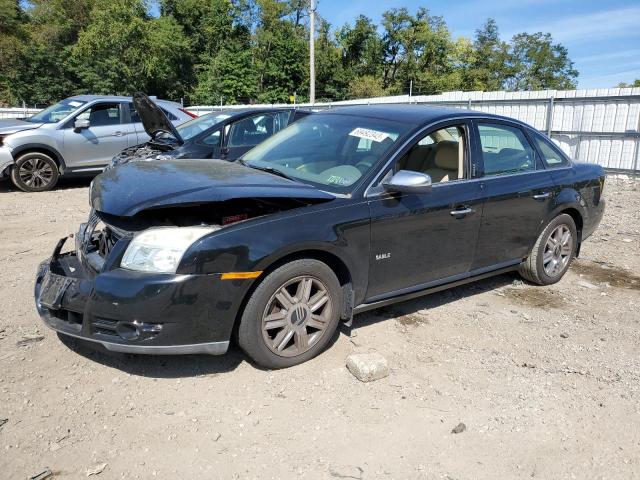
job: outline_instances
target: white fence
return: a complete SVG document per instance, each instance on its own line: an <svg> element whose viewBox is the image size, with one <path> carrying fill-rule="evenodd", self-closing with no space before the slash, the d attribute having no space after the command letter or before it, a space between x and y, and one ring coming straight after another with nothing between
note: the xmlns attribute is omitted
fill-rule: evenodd
<svg viewBox="0 0 640 480"><path fill-rule="evenodd" d="M570 156L579 161L599 164L608 169L627 171L640 171L640 88L615 88L611 89L558 91L554 90L522 92L450 92L439 95L425 96L400 96L353 100L332 103L300 104L301 107L328 108L344 105L381 104L386 103L411 103L469 109L502 115L523 121L548 134ZM194 113L201 114L222 109L214 106L195 106L188 109ZM251 105L251 107L263 107L267 105Z"/></svg>
<svg viewBox="0 0 640 480"><path fill-rule="evenodd" d="M22 118L27 117L33 115L41 109L23 108L0 108L0 119L9 119Z"/></svg>
<svg viewBox="0 0 640 480"><path fill-rule="evenodd" d="M423 96L395 96L327 103L303 104L298 106L322 109L345 105L396 103L412 103L470 109L507 116L521 120L548 134L566 152L576 160L599 164L606 168L621 171L640 171L640 88L615 88L611 89L557 91L553 90L522 92L450 92L439 95ZM0 118L13 118L31 115L38 110L15 108L11 109L0 109ZM189 110L199 115L233 107L203 106L191 106ZM256 108L275 105L251 105L246 107Z"/></svg>

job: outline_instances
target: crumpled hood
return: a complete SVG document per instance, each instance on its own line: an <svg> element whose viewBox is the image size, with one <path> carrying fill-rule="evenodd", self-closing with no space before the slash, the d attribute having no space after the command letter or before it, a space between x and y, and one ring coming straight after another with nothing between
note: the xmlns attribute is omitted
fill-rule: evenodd
<svg viewBox="0 0 640 480"><path fill-rule="evenodd" d="M0 135L6 135L14 133L25 130L37 128L42 125L39 123L33 123L15 119L4 119L0 121Z"/></svg>
<svg viewBox="0 0 640 480"><path fill-rule="evenodd" d="M147 134L153 139L159 133L167 133L174 137L182 145L184 141L179 134L174 126L160 107L156 104L144 93L138 92L133 95L133 101L134 107L140 118Z"/></svg>
<svg viewBox="0 0 640 480"><path fill-rule="evenodd" d="M96 177L92 183L90 196L92 207L98 211L117 216L132 216L144 210L167 207L197 205L241 198L289 198L330 200L336 198L311 186L247 167L239 163L217 160L180 160L132 162L108 170Z"/></svg>

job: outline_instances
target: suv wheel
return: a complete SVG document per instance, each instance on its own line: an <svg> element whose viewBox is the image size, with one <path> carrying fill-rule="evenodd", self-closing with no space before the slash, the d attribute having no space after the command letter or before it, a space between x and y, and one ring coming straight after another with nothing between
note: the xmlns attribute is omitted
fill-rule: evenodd
<svg viewBox="0 0 640 480"><path fill-rule="evenodd" d="M265 277L255 290L246 305L240 321L238 332L238 343L247 355L259 365L269 368L284 368L302 363L318 355L327 345L337 328L342 301L342 291L338 280L332 270L325 264L316 260L304 259L291 262L278 268Z"/></svg>
<svg viewBox="0 0 640 480"><path fill-rule="evenodd" d="M38 192L52 189L56 184L59 177L59 173L57 165L51 157L43 153L37 152L31 152L20 156L11 170L11 177L12 181L16 187L26 192Z"/></svg>
<svg viewBox="0 0 640 480"><path fill-rule="evenodd" d="M572 217L567 214L561 214L551 221L539 236L528 258L520 265L519 272L526 280L542 285L548 285L558 282L567 271L576 253L578 239L576 226Z"/></svg>

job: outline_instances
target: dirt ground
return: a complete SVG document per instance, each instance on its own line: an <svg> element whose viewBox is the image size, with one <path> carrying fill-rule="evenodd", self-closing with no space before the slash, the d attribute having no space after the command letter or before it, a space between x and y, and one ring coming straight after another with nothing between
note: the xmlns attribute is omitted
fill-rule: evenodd
<svg viewBox="0 0 640 480"><path fill-rule="evenodd" d="M36 267L51 251L58 238L73 232L88 215L88 182L67 183L53 193L29 194L14 191L4 182L0 188L0 479L26 479L50 467L56 478L141 479L283 478L494 479L533 478L640 479L640 183L610 179L605 188L607 214L596 234L583 245L581 256L558 286L538 287L524 283L515 275L505 275L358 316L352 329L343 328L328 351L306 364L283 371L265 371L252 366L236 348L224 357L152 357L105 354L61 339L41 323L33 305L32 288ZM392 371L387 378L367 384L358 382L344 367L348 353L377 351L386 357ZM460 434L451 430L462 421L467 429Z"/></svg>

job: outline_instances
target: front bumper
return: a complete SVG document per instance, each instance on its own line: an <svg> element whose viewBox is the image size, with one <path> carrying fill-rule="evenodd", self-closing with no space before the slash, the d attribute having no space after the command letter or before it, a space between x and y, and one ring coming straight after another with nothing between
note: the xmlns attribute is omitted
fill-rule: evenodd
<svg viewBox="0 0 640 480"><path fill-rule="evenodd" d="M235 302L220 301L218 297L232 292L225 292L225 287L216 275L174 275L162 274L150 275L118 268L92 276L78 259L75 252L59 254L65 239L59 243L50 259L41 263L36 276L34 292L36 307L44 323L56 332L73 337L101 344L108 350L125 353L170 355L175 354L223 354L227 351L235 317ZM64 278L68 284L58 302L52 308L42 305L43 281L49 272Z"/></svg>
<svg viewBox="0 0 640 480"><path fill-rule="evenodd" d="M0 177L4 176L8 167L14 163L14 160L10 149L6 146L0 146Z"/></svg>

